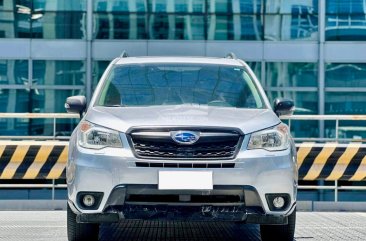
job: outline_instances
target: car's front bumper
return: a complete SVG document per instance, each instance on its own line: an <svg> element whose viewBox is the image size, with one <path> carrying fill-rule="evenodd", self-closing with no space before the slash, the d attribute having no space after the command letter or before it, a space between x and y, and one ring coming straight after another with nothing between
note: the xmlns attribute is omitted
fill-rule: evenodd
<svg viewBox="0 0 366 241"><path fill-rule="evenodd" d="M133 216L127 214L127 210L133 210L130 203L110 205L110 199L115 189L120 186L133 187L136 192L141 193L151 190L156 190L156 196L163 193L157 188L160 170L188 171L212 171L214 189L222 187L228 189L232 187L243 190L243 201L240 213L236 213L236 220L246 221L259 223L263 220L270 220L274 223L283 222L283 218L291 214L296 205L297 173L296 161L294 155L290 149L276 152L270 152L263 150L250 150L240 151L234 160L217 161L209 160L196 162L207 163L235 163L235 168L167 168L137 167L135 162L142 161L135 158L129 147L123 148L107 148L100 150L93 150L77 147L75 142L69 144L74 146L67 166L68 192L69 203L72 203L74 212L79 213L82 221L88 220L91 213L103 217L102 213L117 213L119 218L129 218ZM155 203L133 203L134 207L147 210L140 218L156 217L164 213L175 212L182 207L181 203L173 203L169 205L159 205ZM92 210L84 209L79 204L77 195L81 192L99 192L103 195L97 208ZM267 202L266 194L288 194L289 202L284 210L271 210ZM187 191L164 191L163 194L169 193L190 195L192 192L204 195L210 195L214 190L201 191L193 190ZM155 207L157 213L149 213L145 206ZM220 210L220 205L213 204L216 215ZM208 203L203 203L199 208L213 206ZM157 162L170 163L175 161L162 160ZM255 194L248 192L244 190L254 190ZM158 160L143 160L152 163ZM279 218L277 221L273 221L272 217ZM252 207L261 207L259 211ZM188 208L195 205L188 203ZM183 214L188 210L184 207ZM108 209L111 205L115 209ZM185 214L176 216L184 217Z"/></svg>
<svg viewBox="0 0 366 241"><path fill-rule="evenodd" d="M230 221L246 223L259 224L282 225L288 222L287 216L283 215L271 215L263 213L260 208L252 207L246 207L245 205L237 206L218 206L206 205L202 206L174 205L144 205L126 204L122 206L114 206L100 213L80 213L70 200L68 205L72 206L72 210L77 214L77 222L82 223L111 223L118 222L123 219L165 221ZM294 202L291 212L293 212L296 205Z"/></svg>

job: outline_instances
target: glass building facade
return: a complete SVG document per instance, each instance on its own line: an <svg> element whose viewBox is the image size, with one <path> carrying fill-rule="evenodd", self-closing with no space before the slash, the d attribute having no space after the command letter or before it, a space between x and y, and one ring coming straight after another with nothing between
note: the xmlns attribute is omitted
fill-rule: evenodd
<svg viewBox="0 0 366 241"><path fill-rule="evenodd" d="M271 101L277 97L288 97L295 101L298 114L366 114L366 1L366 0L112 0L0 0L0 112L64 113L64 99L71 95L86 95L89 100L101 75L110 61L125 50L132 56L151 55L225 56L229 52L233 52L252 67L263 85ZM51 135L53 125L44 120L0 119L0 131L1 135ZM334 123L319 123L315 121L294 121L290 128L295 137L334 137ZM75 124L75 120L62 120L57 127L58 135L69 135Z"/></svg>

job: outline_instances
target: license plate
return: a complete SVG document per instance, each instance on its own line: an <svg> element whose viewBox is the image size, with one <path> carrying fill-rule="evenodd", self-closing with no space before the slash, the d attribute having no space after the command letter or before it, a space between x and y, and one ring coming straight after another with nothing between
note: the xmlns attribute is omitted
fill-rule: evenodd
<svg viewBox="0 0 366 241"><path fill-rule="evenodd" d="M159 171L158 189L161 190L213 190L213 176L212 171Z"/></svg>

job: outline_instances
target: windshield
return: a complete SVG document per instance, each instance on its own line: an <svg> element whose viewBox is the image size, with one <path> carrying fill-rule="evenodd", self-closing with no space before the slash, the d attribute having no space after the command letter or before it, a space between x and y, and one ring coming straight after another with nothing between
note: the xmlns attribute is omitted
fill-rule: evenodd
<svg viewBox="0 0 366 241"><path fill-rule="evenodd" d="M264 108L263 101L253 81L243 67L236 66L205 64L159 63L161 64L151 64L116 65L111 71L100 93L97 105L104 106L140 106L163 105L173 105L192 104L214 106L244 108Z"/></svg>

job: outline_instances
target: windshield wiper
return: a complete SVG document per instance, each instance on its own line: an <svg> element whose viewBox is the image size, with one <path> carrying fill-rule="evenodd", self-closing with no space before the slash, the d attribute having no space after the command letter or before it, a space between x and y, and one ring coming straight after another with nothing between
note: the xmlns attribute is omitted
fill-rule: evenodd
<svg viewBox="0 0 366 241"><path fill-rule="evenodd" d="M122 105L117 104L113 105L103 105L103 107L124 107L127 105Z"/></svg>

